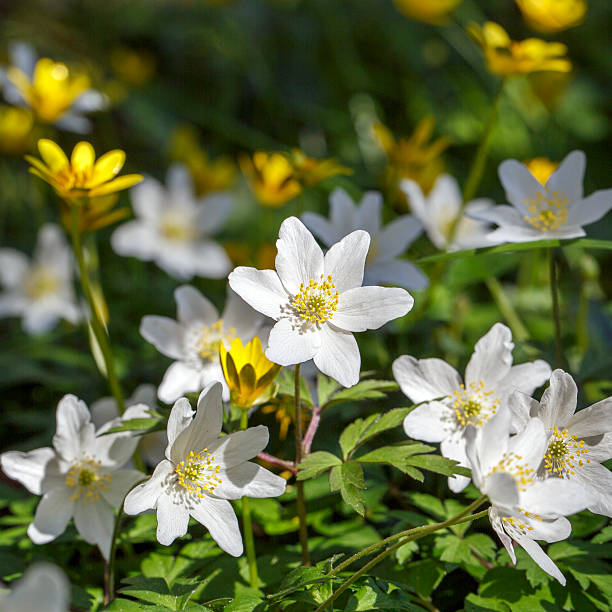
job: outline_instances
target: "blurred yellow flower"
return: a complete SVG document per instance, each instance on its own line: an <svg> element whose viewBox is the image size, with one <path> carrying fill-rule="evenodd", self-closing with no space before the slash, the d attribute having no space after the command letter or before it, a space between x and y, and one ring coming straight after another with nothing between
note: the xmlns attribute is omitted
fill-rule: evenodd
<svg viewBox="0 0 612 612"><path fill-rule="evenodd" d="M130 85L141 86L150 80L155 73L156 63L153 54L145 50L138 50L128 47L123 46L115 48L111 53L110 58L110 63L111 67L117 76L124 82Z"/></svg>
<svg viewBox="0 0 612 612"><path fill-rule="evenodd" d="M274 269L277 250L274 243L266 243L262 244L255 249L243 242L225 242L224 247L234 266L235 267L244 265L254 267L260 269Z"/></svg>
<svg viewBox="0 0 612 612"><path fill-rule="evenodd" d="M229 352L221 342L220 344L220 358L224 376L230 390L230 400L232 404L244 410L248 409L254 405L268 401L274 395L275 390L272 384L282 367L268 360L264 355L260 339L256 336L244 347L239 337L233 339Z"/></svg>
<svg viewBox="0 0 612 612"><path fill-rule="evenodd" d="M531 173L542 185L545 185L548 179L560 164L551 161L550 159L543 157L538 157L524 162Z"/></svg>
<svg viewBox="0 0 612 612"><path fill-rule="evenodd" d="M31 149L33 142L32 131L34 124L34 119L32 113L27 109L17 107L5 106L0 106L0 151L8 154L19 155Z"/></svg>
<svg viewBox="0 0 612 612"><path fill-rule="evenodd" d="M429 192L436 179L444 170L444 164L440 154L450 145L450 139L442 137L430 142L433 132L435 123L433 117L426 117L418 123L412 135L408 138L400 138L396 140L391 132L387 127L380 123L374 125L374 136L379 145L386 153L388 161L385 171L385 182L389 190L396 196L400 193L398 187L399 181L403 179L411 179L418 183L425 193Z"/></svg>
<svg viewBox="0 0 612 612"><path fill-rule="evenodd" d="M94 148L89 142L81 141L74 147L70 160L56 143L48 139L39 139L38 148L43 161L28 155L26 159L31 165L30 172L50 184L61 197L68 202L79 199L88 199L109 195L132 186L141 181L143 177L138 174L132 174L116 177L125 163L125 153L121 150L113 150L103 155L96 161Z"/></svg>
<svg viewBox="0 0 612 612"><path fill-rule="evenodd" d="M408 17L432 24L442 24L446 22L449 15L454 8L461 3L462 0L393 0L399 10Z"/></svg>
<svg viewBox="0 0 612 612"><path fill-rule="evenodd" d="M586 0L515 0L529 26L538 31L546 33L554 33L579 25L584 19L587 9L587 4Z"/></svg>
<svg viewBox="0 0 612 612"><path fill-rule="evenodd" d="M530 38L519 42L511 40L507 33L499 24L492 22L486 22L482 27L476 24L472 24L468 27L468 31L483 50L489 71L502 76L511 76L542 71L548 71L569 72L572 68L571 62L565 57L567 48L565 44L554 42L550 43L537 38Z"/></svg>
<svg viewBox="0 0 612 612"><path fill-rule="evenodd" d="M305 186L309 187L315 185L329 177L341 174L347 175L352 174L352 170L337 163L336 160L330 158L321 160L309 157L302 151L298 149L293 149L289 156L289 160L294 169L296 178Z"/></svg>

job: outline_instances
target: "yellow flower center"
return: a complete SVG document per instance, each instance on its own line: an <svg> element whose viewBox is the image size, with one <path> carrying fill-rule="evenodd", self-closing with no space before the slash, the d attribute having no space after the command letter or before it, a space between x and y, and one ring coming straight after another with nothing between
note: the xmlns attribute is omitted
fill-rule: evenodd
<svg viewBox="0 0 612 612"><path fill-rule="evenodd" d="M100 492L107 489L112 479L110 474L101 471L101 461L85 457L83 460L73 464L65 479L65 485L75 490L69 501L95 502L100 499Z"/></svg>
<svg viewBox="0 0 612 612"><path fill-rule="evenodd" d="M545 187L545 194L538 191L535 196L524 200L528 210L532 215L526 215L522 218L532 226L542 231L546 231L555 230L567 223L567 209L569 201L563 192L559 192L555 191L551 193Z"/></svg>
<svg viewBox="0 0 612 612"><path fill-rule="evenodd" d="M186 216L175 211L169 211L162 216L160 224L160 228L163 235L169 240L175 242L187 242L193 240L197 235L195 227L191 219L187 218Z"/></svg>
<svg viewBox="0 0 612 612"><path fill-rule="evenodd" d="M57 291L60 284L58 277L50 270L44 266L37 266L28 274L25 280L25 293L33 300L37 300L42 298Z"/></svg>
<svg viewBox="0 0 612 612"><path fill-rule="evenodd" d="M519 490L524 491L528 485L532 484L536 472L527 465L529 464L520 463L523 457L511 452L505 454L496 466L493 467L489 475L499 472L504 472L513 477Z"/></svg>
<svg viewBox="0 0 612 612"><path fill-rule="evenodd" d="M485 424L496 412L500 404L500 400L495 395L494 390L485 390L485 385L483 381L469 383L467 388L462 383L459 390L454 391L452 396L450 396L457 421L460 426L464 427L468 425L481 426Z"/></svg>
<svg viewBox="0 0 612 612"><path fill-rule="evenodd" d="M551 430L553 433L544 458L544 467L550 475L555 475L561 478L570 476L575 474L575 466L584 466L584 462L590 463L590 459L581 457L590 451L584 447L584 440L578 440L576 435L569 434L568 429L560 430L555 425Z"/></svg>
<svg viewBox="0 0 612 612"><path fill-rule="evenodd" d="M208 326L202 326L198 343L198 353L204 359L214 359L218 357L220 345L224 340L229 345L236 336L236 331L232 326L225 331L223 319L220 319L212 325Z"/></svg>
<svg viewBox="0 0 612 612"><path fill-rule="evenodd" d="M198 453L191 451L186 455L184 460L177 464L175 471L178 477L178 484L188 492L199 498L205 497L205 492L213 493L215 488L223 482L219 475L221 469L220 465L214 463L215 457L210 454L205 447L202 452Z"/></svg>
<svg viewBox="0 0 612 612"><path fill-rule="evenodd" d="M293 297L290 303L296 314L301 318L315 324L319 324L331 319L337 308L339 293L335 291L335 287L331 274L325 278L322 274L320 280L316 281L311 279L307 285L303 283L300 286L299 292Z"/></svg>

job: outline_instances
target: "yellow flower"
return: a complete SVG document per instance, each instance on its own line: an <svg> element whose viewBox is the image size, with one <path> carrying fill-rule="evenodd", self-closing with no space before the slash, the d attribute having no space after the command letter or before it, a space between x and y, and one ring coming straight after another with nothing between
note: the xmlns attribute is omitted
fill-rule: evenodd
<svg viewBox="0 0 612 612"><path fill-rule="evenodd" d="M223 343L220 344L220 357L225 379L230 390L230 400L232 404L246 410L255 405L269 400L274 394L275 390L271 385L282 367L270 361L265 357L259 337L255 337L244 347L239 337L233 340L229 351L227 351Z"/></svg>
<svg viewBox="0 0 612 612"><path fill-rule="evenodd" d="M41 58L36 64L31 78L19 69L13 66L8 68L6 76L18 90L25 102L43 122L53 123L59 119L67 112L78 97L90 88L90 80L86 74L75 72L71 72L66 65L48 58Z"/></svg>
<svg viewBox="0 0 612 612"><path fill-rule="evenodd" d="M451 12L462 0L394 0L395 4L400 11L408 17L432 24L442 24L446 22L448 17Z"/></svg>
<svg viewBox="0 0 612 612"><path fill-rule="evenodd" d="M489 71L502 76L511 76L543 71L568 72L573 68L571 62L566 58L567 48L564 44L555 42L550 43L537 38L530 38L519 42L511 40L507 33L499 24L492 22L486 22L482 27L476 24L471 24L467 30L482 48Z"/></svg>
<svg viewBox="0 0 612 612"><path fill-rule="evenodd" d="M442 152L450 145L450 139L442 137L430 142L434 128L434 118L426 117L418 123L412 135L408 138L401 138L396 140L388 128L379 123L374 126L374 135L379 145L386 153L388 162L385 172L385 182L393 194L398 195L398 184L400 180L405 178L413 180L419 184L425 193L429 192L436 179L444 171L444 166L441 156Z"/></svg>
<svg viewBox="0 0 612 612"><path fill-rule="evenodd" d="M9 106L0 106L0 151L9 154L21 154L31 149L32 143L32 132L34 121L32 113L27 109Z"/></svg>
<svg viewBox="0 0 612 612"><path fill-rule="evenodd" d="M263 243L255 249L244 242L225 242L224 247L234 267L243 265L253 267L260 269L274 269L277 250L274 243Z"/></svg>
<svg viewBox="0 0 612 612"><path fill-rule="evenodd" d="M308 187L313 186L330 177L341 174L352 174L352 170L339 164L332 158L320 160L309 157L302 151L298 149L292 149L289 160L294 169L296 178L304 185Z"/></svg>
<svg viewBox="0 0 612 612"><path fill-rule="evenodd" d="M586 0L515 0L529 26L536 30L546 33L555 33L580 24L584 19L587 9L587 4Z"/></svg>
<svg viewBox="0 0 612 612"><path fill-rule="evenodd" d="M132 186L141 181L143 177L138 174L132 174L116 177L125 163L125 153L121 150L113 150L103 155L96 161L94 148L90 143L81 141L74 147L70 160L56 143L47 139L39 139L38 148L43 161L31 156L25 156L31 165L30 172L50 184L61 197L68 202L78 199L88 199L109 195Z"/></svg>
<svg viewBox="0 0 612 612"><path fill-rule="evenodd" d="M260 410L265 414L270 414L274 413L275 419L279 424L279 440L286 440L289 427L295 420L295 406L293 397L285 396L277 397L273 402L265 406ZM309 417L306 411L301 411L302 429L305 430L308 424Z"/></svg>
<svg viewBox="0 0 612 612"><path fill-rule="evenodd" d="M534 158L525 162L525 164L533 176L543 185L545 185L548 179L557 168L559 164L551 161L550 159L542 157Z"/></svg>

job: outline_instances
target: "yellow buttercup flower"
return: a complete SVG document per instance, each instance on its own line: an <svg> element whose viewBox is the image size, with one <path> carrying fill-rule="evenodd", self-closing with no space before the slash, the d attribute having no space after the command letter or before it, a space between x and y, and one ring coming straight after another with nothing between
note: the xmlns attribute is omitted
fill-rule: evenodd
<svg viewBox="0 0 612 612"><path fill-rule="evenodd" d="M546 33L554 33L579 25L584 19L587 9L587 4L586 0L515 0L529 26L536 30Z"/></svg>
<svg viewBox="0 0 612 612"><path fill-rule="evenodd" d="M450 13L463 0L394 0L395 4L400 11L408 17L432 24L442 24L446 22Z"/></svg>
<svg viewBox="0 0 612 612"><path fill-rule="evenodd" d="M230 390L230 400L232 404L245 410L255 405L269 400L274 394L275 389L271 385L282 367L270 361L265 357L259 337L255 337L244 347L239 337L233 340L229 351L227 351L223 343L220 344L220 357L225 379Z"/></svg>
<svg viewBox="0 0 612 612"><path fill-rule="evenodd" d="M533 176L543 185L545 185L550 176L553 174L559 165L559 163L552 162L550 159L543 157L537 157L539 158L534 158L525 162L525 164Z"/></svg>
<svg viewBox="0 0 612 612"><path fill-rule="evenodd" d="M9 154L21 154L29 150L33 144L32 140L32 131L34 124L34 119L32 113L27 109L9 106L0 106L0 151Z"/></svg>
<svg viewBox="0 0 612 612"><path fill-rule="evenodd" d="M289 160L294 169L296 178L304 185L308 187L313 186L330 177L342 174L347 175L352 173L351 169L341 165L331 158L320 160L307 156L304 152L298 149L292 149Z"/></svg>
<svg viewBox="0 0 612 612"><path fill-rule="evenodd" d="M567 48L565 44L554 42L550 43L537 38L530 38L519 42L511 40L508 34L499 24L492 22L486 22L482 27L476 24L471 24L467 30L482 48L489 71L500 76L511 76L543 71L568 72L573 68L571 62L566 58Z"/></svg>

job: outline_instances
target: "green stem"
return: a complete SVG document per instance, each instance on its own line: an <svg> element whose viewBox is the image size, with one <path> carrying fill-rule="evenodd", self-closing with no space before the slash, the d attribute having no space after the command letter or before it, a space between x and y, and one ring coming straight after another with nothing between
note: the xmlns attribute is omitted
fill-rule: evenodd
<svg viewBox="0 0 612 612"><path fill-rule="evenodd" d="M548 251L549 264L550 286L552 300L552 304L555 338L555 353L556 367L559 368L563 367L563 356L561 334L561 330L560 311L558 295L558 282L554 248L549 248Z"/></svg>
<svg viewBox="0 0 612 612"><path fill-rule="evenodd" d="M92 293L87 266L84 258L79 223L79 205L71 204L72 222L71 231L73 248L79 269L81 286L91 314L91 327L95 338L102 353L105 365L106 373L111 392L117 404L120 416L125 412L125 401L115 369L114 358L104 325L100 318Z"/></svg>
<svg viewBox="0 0 612 612"><path fill-rule="evenodd" d="M259 589L259 583L258 572L255 548L249 499L246 496L242 498L242 509L243 527L247 560L248 564L251 588ZM248 411L242 409L240 426L243 431L248 428Z"/></svg>
<svg viewBox="0 0 612 612"><path fill-rule="evenodd" d="M522 322L511 301L506 294L502 285L496 277L490 277L485 280L488 289L502 314L506 320L513 333L513 337L521 341L525 341L529 339L529 333L525 326Z"/></svg>
<svg viewBox="0 0 612 612"><path fill-rule="evenodd" d="M308 539L306 519L306 511L304 489L304 484L301 480L296 482L297 496L297 509L299 521L299 537L301 548L303 565L310 566L310 556L308 546ZM296 455L295 464L296 466L302 461L302 426L301 409L300 386L300 364L296 364L294 372L294 388L295 410L295 433Z"/></svg>
<svg viewBox="0 0 612 612"><path fill-rule="evenodd" d="M380 553L356 572L348 579L322 604L314 612L321 612L341 595L345 590L365 573L378 564L400 547L409 542L430 534L436 531L453 525L478 519L487 515L488 509L472 515L468 514L487 500L486 496L482 496L457 515L441 523L419 527L404 531L378 543L378 547L382 544L391 541L391 538L399 541ZM332 576L338 573L342 569L365 555L368 549L371 553L372 545L346 561L330 572L327 576Z"/></svg>
<svg viewBox="0 0 612 612"><path fill-rule="evenodd" d="M107 579L105 591L105 604L107 604L114 598L115 592L115 567L116 553L120 523L123 517L123 503L122 503L117 515L112 536L110 553L108 565Z"/></svg>

